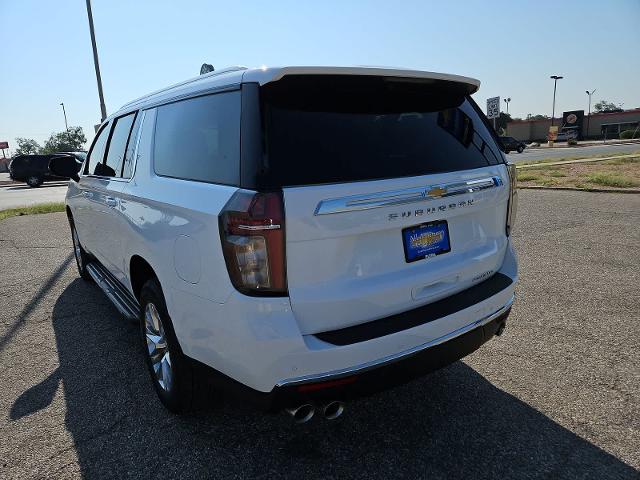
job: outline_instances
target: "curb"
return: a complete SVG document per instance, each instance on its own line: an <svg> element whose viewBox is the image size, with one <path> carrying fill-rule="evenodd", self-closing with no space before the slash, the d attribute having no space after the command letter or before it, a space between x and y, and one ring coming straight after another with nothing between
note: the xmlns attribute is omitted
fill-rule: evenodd
<svg viewBox="0 0 640 480"><path fill-rule="evenodd" d="M555 187L539 186L533 185L531 186L517 186L518 189L548 190L573 191L587 192L596 193L612 193L635 194L640 194L640 189L630 189L624 190L592 188L563 187Z"/></svg>

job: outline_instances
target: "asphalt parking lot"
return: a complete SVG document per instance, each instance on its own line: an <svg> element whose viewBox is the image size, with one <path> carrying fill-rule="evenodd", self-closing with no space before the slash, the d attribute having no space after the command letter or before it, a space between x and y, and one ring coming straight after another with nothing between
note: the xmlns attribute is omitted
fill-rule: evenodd
<svg viewBox="0 0 640 480"><path fill-rule="evenodd" d="M242 406L226 403L216 409L178 418L166 412L154 396L136 341L134 326L122 320L99 290L77 278L65 214L17 217L0 222L0 440L0 478L204 478L420 478L640 479L640 232L640 195L521 190L518 223L514 235L522 269L516 302L506 332L464 360L409 385L349 404L342 418L332 422L317 419L299 427L283 415L262 415Z"/></svg>

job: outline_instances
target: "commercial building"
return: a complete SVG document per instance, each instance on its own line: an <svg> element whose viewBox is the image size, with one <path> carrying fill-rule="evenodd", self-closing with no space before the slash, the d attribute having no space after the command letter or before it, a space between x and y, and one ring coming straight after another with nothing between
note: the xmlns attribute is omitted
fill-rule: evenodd
<svg viewBox="0 0 640 480"><path fill-rule="evenodd" d="M589 117L585 114L579 128L581 138L604 139L610 139L619 138L621 131L637 129L640 123L640 108L618 112L604 113L592 113ZM523 141L546 141L548 132L551 125L551 119L543 119L541 120L515 120L507 124L507 135ZM554 125L559 127L560 130L568 128L566 120L566 114L561 118L554 119Z"/></svg>

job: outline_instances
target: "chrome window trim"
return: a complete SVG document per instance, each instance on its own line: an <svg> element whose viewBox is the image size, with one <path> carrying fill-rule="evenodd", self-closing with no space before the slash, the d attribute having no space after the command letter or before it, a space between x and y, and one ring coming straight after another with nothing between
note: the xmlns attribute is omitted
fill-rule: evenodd
<svg viewBox="0 0 640 480"><path fill-rule="evenodd" d="M504 185L502 179L496 176L468 180L464 182L459 182L444 184L436 184L423 187L417 187L399 190L385 191L372 194L363 194L324 200L319 203L315 211L314 215L324 215L392 206L437 199L475 192Z"/></svg>
<svg viewBox="0 0 640 480"><path fill-rule="evenodd" d="M429 348L439 345L471 331L492 321L504 314L511 308L515 298L515 293L501 308L491 314L431 341L401 352L348 368L282 380L277 383L275 387L285 387L303 384L337 379L357 374L395 362L418 353Z"/></svg>
<svg viewBox="0 0 640 480"><path fill-rule="evenodd" d="M104 176L89 174L82 174L80 178L86 178L99 179L119 182L124 183L129 183L134 177L137 165L138 155L138 150L140 138L146 115L147 110L142 110L137 114L141 115L140 126L136 135L134 151L134 161L132 169L131 176L126 178L122 177L116 177Z"/></svg>

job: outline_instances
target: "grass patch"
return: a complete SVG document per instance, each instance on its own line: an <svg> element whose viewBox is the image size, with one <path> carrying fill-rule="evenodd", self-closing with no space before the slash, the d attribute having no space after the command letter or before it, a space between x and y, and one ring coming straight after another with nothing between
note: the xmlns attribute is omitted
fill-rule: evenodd
<svg viewBox="0 0 640 480"><path fill-rule="evenodd" d="M604 186L622 188L631 188L640 186L640 181L636 180L630 176L617 174L612 172L595 172L588 175L588 182Z"/></svg>
<svg viewBox="0 0 640 480"><path fill-rule="evenodd" d="M640 162L640 157L637 156L635 157L619 158L607 160L602 162L603 165L621 165L635 163Z"/></svg>
<svg viewBox="0 0 640 480"><path fill-rule="evenodd" d="M573 163L561 165L551 165L539 164L523 170L518 170L518 185L527 186L566 187L591 190L601 188L620 190L634 189L640 187L640 156L636 156L601 162L591 162Z"/></svg>
<svg viewBox="0 0 640 480"><path fill-rule="evenodd" d="M10 217L26 215L59 212L65 211L65 204L61 202L56 202L24 207L12 208L13 209L0 210L0 221Z"/></svg>
<svg viewBox="0 0 640 480"><path fill-rule="evenodd" d="M541 179L541 177L540 176L533 173L524 173L520 174L520 172L517 176L518 181L524 182L533 181L537 181Z"/></svg>
<svg viewBox="0 0 640 480"><path fill-rule="evenodd" d="M534 161L518 163L517 166L533 165L574 160L591 159L614 157L616 154L596 154L592 155L584 155L561 157L550 157ZM638 157L627 157L629 158L613 159L605 161L605 163L612 162L620 162L611 164L617 164L624 163ZM640 155L640 150L621 154L620 155Z"/></svg>

